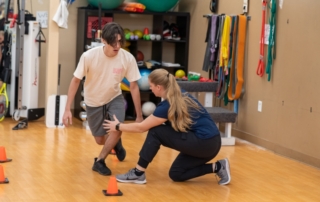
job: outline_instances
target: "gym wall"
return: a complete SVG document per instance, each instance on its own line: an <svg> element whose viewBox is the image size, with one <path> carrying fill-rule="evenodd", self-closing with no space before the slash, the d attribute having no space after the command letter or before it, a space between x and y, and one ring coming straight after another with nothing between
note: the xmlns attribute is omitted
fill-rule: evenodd
<svg viewBox="0 0 320 202"><path fill-rule="evenodd" d="M279 154L301 161L320 168L320 149L317 145L320 141L319 131L320 111L320 94L317 87L320 81L317 76L320 72L318 56L320 46L318 38L320 31L320 25L317 21L320 17L320 13L316 11L320 6L320 0L306 0L304 1L285 1L281 10L278 5L277 28L277 56L274 62L272 78L269 83L266 76L261 78L255 74L259 57L259 41L261 25L261 1L249 1L249 14L252 18L248 23L247 52L245 64L244 79L245 94L239 102L239 109L238 120L233 126L233 135L241 138L271 150ZM189 55L189 70L199 72L207 77L207 73L202 71L203 59L206 45L204 41L207 27L207 19L202 16L210 13L208 0L180 0L179 11L189 11L191 15L191 21ZM61 94L66 94L74 70L76 66L75 56L76 40L76 25L77 7L86 5L88 0L77 0L69 9L69 21L67 30L60 29L59 44L59 62L62 66L61 85ZM218 14L242 14L242 1L236 0L219 0ZM40 93L44 94L45 76L45 68L41 68ZM45 67L45 43L41 60L41 67ZM263 102L262 112L257 112L258 100ZM39 97L40 106L45 106L45 98ZM45 9L46 1L43 0L44 4L38 7L39 11ZM233 110L233 105L229 104L226 108Z"/></svg>
<svg viewBox="0 0 320 202"><path fill-rule="evenodd" d="M284 1L282 9L279 8L279 0L277 10L276 53L276 59L273 64L271 81L267 82L267 75L261 78L255 74L259 58L259 43L261 28L262 2L249 0L249 14L252 20L248 21L247 44L247 51L244 74L244 80L245 94L239 102L239 112L237 121L233 126L233 135L261 146L280 154L320 168L320 149L318 145L320 141L319 129L320 125L320 92L319 88L320 62L319 58L320 44L318 37L320 33L320 25L316 19L320 19L320 14L317 10L320 6L320 1L316 0L294 1ZM180 9L191 12L191 40L189 54L189 69L203 73L202 68L205 46L204 39L207 26L207 21L202 14L209 14L209 1L181 0ZM242 1L236 0L219 0L218 14L242 14ZM263 103L261 112L257 111L259 99ZM231 103L226 107L233 111L233 107Z"/></svg>

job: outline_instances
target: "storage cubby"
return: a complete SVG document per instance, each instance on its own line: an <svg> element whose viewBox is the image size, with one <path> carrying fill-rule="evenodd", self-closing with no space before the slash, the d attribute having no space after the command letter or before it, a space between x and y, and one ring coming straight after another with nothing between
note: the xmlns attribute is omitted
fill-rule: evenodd
<svg viewBox="0 0 320 202"><path fill-rule="evenodd" d="M145 40L141 39L135 40L128 40L131 44L129 48L130 52L136 57L138 49L144 53L144 60L153 60L161 63L163 61L173 63L179 63L181 67L152 66L151 69L163 68L167 69L170 73L174 74L177 70L182 69L187 75L188 69L188 54L189 44L190 14L185 12L172 12L158 13L152 12L134 13L130 13L118 10L102 10L101 15L105 21L111 20L120 24L124 28L142 30L147 27L152 34L157 34L161 35L161 40ZM99 10L86 7L80 7L78 10L77 35L77 45L76 62L77 64L83 52L86 51L86 46L91 44L92 39L87 36L90 28L88 24L89 17L99 17ZM163 37L164 21L167 21L169 24L174 23L177 25L181 39L180 40L164 39ZM135 119L135 112L130 92L123 91L123 95L127 100L128 104L128 108L126 112L126 119ZM79 119L79 113L83 110L79 104L83 99L81 93L83 89L80 85L75 97L74 116ZM161 101L160 99L155 97L151 91L141 91L141 101L151 101L156 104ZM147 68L144 66L139 66L139 68Z"/></svg>

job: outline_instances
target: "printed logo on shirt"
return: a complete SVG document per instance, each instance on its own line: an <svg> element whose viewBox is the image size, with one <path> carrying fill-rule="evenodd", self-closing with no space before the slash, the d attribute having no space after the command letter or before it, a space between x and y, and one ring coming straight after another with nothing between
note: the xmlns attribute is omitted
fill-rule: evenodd
<svg viewBox="0 0 320 202"><path fill-rule="evenodd" d="M113 73L116 74L121 74L123 70L122 68L113 68Z"/></svg>

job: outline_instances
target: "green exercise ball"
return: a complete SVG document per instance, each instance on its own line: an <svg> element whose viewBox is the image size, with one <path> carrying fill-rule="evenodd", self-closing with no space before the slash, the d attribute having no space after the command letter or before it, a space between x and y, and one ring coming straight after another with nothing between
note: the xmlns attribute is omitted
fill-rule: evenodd
<svg viewBox="0 0 320 202"><path fill-rule="evenodd" d="M113 9L114 9L120 6L124 1L125 0L88 0L88 3L92 6L97 7L95 8L99 8L99 3L101 3L101 8L106 10Z"/></svg>
<svg viewBox="0 0 320 202"><path fill-rule="evenodd" d="M138 0L138 2L146 6L146 10L156 12L164 12L168 11L174 7L178 2L180 0Z"/></svg>

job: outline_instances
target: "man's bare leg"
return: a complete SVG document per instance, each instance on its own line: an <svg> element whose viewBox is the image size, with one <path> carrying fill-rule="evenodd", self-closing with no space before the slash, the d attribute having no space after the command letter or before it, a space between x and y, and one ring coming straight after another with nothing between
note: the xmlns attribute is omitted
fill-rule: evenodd
<svg viewBox="0 0 320 202"><path fill-rule="evenodd" d="M95 140L98 145L105 145L105 143L108 137L108 134L107 134L103 136L100 136L94 137Z"/></svg>
<svg viewBox="0 0 320 202"><path fill-rule="evenodd" d="M113 148L114 148L120 139L122 133L120 132L109 132L112 133L102 137L105 137L105 142L101 152L100 153L98 157L98 160L103 159L105 159ZM97 140L96 141L98 144Z"/></svg>
<svg viewBox="0 0 320 202"><path fill-rule="evenodd" d="M94 164L92 168L92 169L102 175L111 175L111 170L106 166L105 159L110 152L115 146L119 140L121 136L121 132L112 132L111 134L103 136L97 137L95 137L97 144L102 144L103 142L105 143L103 146L102 150L99 155L98 158L95 158Z"/></svg>

